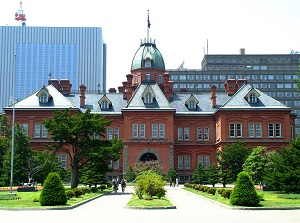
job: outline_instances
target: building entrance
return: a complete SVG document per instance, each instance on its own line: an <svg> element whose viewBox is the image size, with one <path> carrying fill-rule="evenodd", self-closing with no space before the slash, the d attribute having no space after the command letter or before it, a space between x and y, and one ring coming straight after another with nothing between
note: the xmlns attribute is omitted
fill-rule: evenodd
<svg viewBox="0 0 300 223"><path fill-rule="evenodd" d="M156 154L155 156L153 153L144 153L141 157L139 161L141 162L157 160Z"/></svg>

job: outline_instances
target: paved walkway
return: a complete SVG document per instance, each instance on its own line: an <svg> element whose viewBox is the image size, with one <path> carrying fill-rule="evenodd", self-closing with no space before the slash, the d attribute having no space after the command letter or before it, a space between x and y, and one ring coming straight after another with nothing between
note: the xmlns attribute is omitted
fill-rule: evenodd
<svg viewBox="0 0 300 223"><path fill-rule="evenodd" d="M131 187L127 187L124 194L119 191L116 193L110 193L76 208L69 210L34 210L12 211L0 210L0 222L7 223L34 222L42 222L46 223L61 222L66 223L89 222L99 222L104 220L121 221L127 223L143 223L164 222L179 223L193 221L209 223L214 223L218 222L227 223L255 223L259 222L268 223L300 223L300 210L235 210L223 207L216 203L203 199L199 196L181 189L180 187L166 187L167 191L167 196L177 208L175 209L167 209L159 210L155 209L147 210L125 208L126 204L132 196L133 191Z"/></svg>

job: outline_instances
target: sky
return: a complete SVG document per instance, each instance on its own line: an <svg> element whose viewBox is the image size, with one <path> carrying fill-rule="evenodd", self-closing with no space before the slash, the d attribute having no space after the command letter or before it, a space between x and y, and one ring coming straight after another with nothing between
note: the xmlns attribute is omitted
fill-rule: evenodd
<svg viewBox="0 0 300 223"><path fill-rule="evenodd" d="M205 53L212 54L238 54L241 47L245 49L246 54L288 54L292 51L300 51L300 0L294 0L173 0L86 0L82 1L76 0L23 0L23 7L27 20L27 26L89 27L102 27L103 39L107 46L107 89L121 86L130 70L132 60L139 47L141 39L147 38L147 16L148 9L151 26L149 30L149 36L156 41L156 46L163 56L166 69L177 69L184 61L184 67L188 69L201 69L201 62ZM20 4L20 0L0 0L0 25L18 26L18 22L14 20L14 15Z"/></svg>

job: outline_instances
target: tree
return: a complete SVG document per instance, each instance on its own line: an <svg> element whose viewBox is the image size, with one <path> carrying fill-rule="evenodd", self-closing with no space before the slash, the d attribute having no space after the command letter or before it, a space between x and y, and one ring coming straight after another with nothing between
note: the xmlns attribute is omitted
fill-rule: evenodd
<svg viewBox="0 0 300 223"><path fill-rule="evenodd" d="M105 182L105 177L106 173L111 172L112 170L109 166L110 162L118 160L121 154L120 147L121 149L122 145L121 141L116 139L111 139L113 140L109 141L102 142L102 145L97 146L91 149L93 150L88 154L87 159L88 160L86 164L82 170L81 179L82 179L82 183L89 185L93 185L97 186L97 184L100 184Z"/></svg>
<svg viewBox="0 0 300 223"><path fill-rule="evenodd" d="M217 152L217 159L220 165L223 185L224 187L227 183L228 182L232 182L236 180L238 173L242 172L243 171L243 167L242 166L249 155L250 155L251 151L250 147L246 146L244 142L238 141L237 141L233 143L225 146L222 150Z"/></svg>
<svg viewBox="0 0 300 223"><path fill-rule="evenodd" d="M266 159L264 156L265 151L266 153L266 148L264 147L259 146L254 148L253 149L251 153L245 161L243 165L243 171L247 172L251 178L254 183L263 183L263 179L266 169Z"/></svg>
<svg viewBox="0 0 300 223"><path fill-rule="evenodd" d="M27 163L28 158L32 157L33 156L33 152L30 147L30 140L31 138L23 131L21 126L18 124L16 124L15 129L15 134L14 153L13 178L13 182L14 186L17 183L26 182L28 177L25 171L28 167L28 161ZM8 185L10 181L11 155L11 148L9 148L6 154L6 155L3 166L3 173L2 178L4 185Z"/></svg>
<svg viewBox="0 0 300 223"><path fill-rule="evenodd" d="M11 146L11 135L10 126L6 115L2 115L0 118L0 186L7 186L7 185L1 176L3 176L5 168L4 167L7 162L9 162L5 160L8 159L7 155L10 150L9 149Z"/></svg>
<svg viewBox="0 0 300 223"><path fill-rule="evenodd" d="M129 166L125 174L125 179L126 177L127 182L133 182L135 180L136 176L136 174L135 174L132 166Z"/></svg>
<svg viewBox="0 0 300 223"><path fill-rule="evenodd" d="M64 186L61 181L58 174L54 172L53 173L49 173L46 180L45 181L42 191L39 198L39 201L42 206L44 206L65 205L67 202L67 195L66 195Z"/></svg>
<svg viewBox="0 0 300 223"><path fill-rule="evenodd" d="M201 163L198 163L197 167L196 168L195 172L192 177L193 177L193 182L199 184L201 184L202 185L207 183L207 174L203 167Z"/></svg>
<svg viewBox="0 0 300 223"><path fill-rule="evenodd" d="M141 162L135 163L135 165L133 167L134 173L137 175L142 172L149 170L151 170L156 173L161 174L162 167L160 163L157 161L152 160L150 161Z"/></svg>
<svg viewBox="0 0 300 223"><path fill-rule="evenodd" d="M219 182L220 182L220 171L219 167L215 164L210 164L212 165L207 166L206 170L207 172L207 183L212 184L213 187L215 187L215 184Z"/></svg>
<svg viewBox="0 0 300 223"><path fill-rule="evenodd" d="M287 193L300 193L300 158L299 160L300 154L300 140L299 136L296 140L290 143L290 148L283 148L276 154L272 154L269 156L269 164L265 176L265 181L266 185L276 190L283 191Z"/></svg>
<svg viewBox="0 0 300 223"><path fill-rule="evenodd" d="M74 115L70 113L70 109L67 109L63 111L56 110L53 114L53 119L45 120L44 121L45 126L51 134L51 138L58 144L51 146L56 150L61 149L65 146L70 146L72 150L66 150L70 161L71 171L72 171L71 178L71 188L77 188L79 181L79 175L78 173L79 169L83 167L87 161L87 157L91 151L96 148L103 148L108 145L111 149L115 145L111 145L105 141L107 140L94 139L92 136L96 133L101 137L104 137L106 132L106 127L110 126L111 121L105 121L105 117L101 117L97 114L91 114L90 108L83 113L76 111ZM121 150L121 143L118 143L118 149ZM111 141L111 143L115 143L119 141Z"/></svg>
<svg viewBox="0 0 300 223"><path fill-rule="evenodd" d="M172 168L167 172L165 179L166 177L166 179L168 182L171 178L172 180L172 182L176 182L176 178L178 175L177 171Z"/></svg>
<svg viewBox="0 0 300 223"><path fill-rule="evenodd" d="M256 191L254 185L249 176L247 172L243 172L239 173L233 190L230 196L230 203L234 205L245 206L258 206L260 202L260 199Z"/></svg>

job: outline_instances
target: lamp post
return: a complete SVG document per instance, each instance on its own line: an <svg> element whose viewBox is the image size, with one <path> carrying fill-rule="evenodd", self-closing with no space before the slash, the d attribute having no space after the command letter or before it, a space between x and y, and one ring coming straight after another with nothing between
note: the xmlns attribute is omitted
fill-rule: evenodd
<svg viewBox="0 0 300 223"><path fill-rule="evenodd" d="M14 139L15 131L14 133L15 117L15 100L14 102L15 94L15 64L16 54L14 54L13 69L13 85L12 83L13 91L13 96L12 100L13 106L12 125L12 140L11 157L11 166L10 183L10 194L12 194L13 175L13 171L14 153Z"/></svg>

